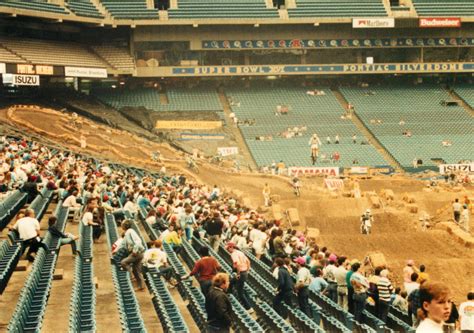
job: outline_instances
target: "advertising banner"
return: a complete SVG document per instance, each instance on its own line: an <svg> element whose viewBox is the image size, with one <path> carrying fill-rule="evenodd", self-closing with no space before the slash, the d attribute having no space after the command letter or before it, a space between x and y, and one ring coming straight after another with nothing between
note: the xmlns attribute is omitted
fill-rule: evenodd
<svg viewBox="0 0 474 333"><path fill-rule="evenodd" d="M218 154L222 156L226 156L238 154L238 147L218 147L217 150Z"/></svg>
<svg viewBox="0 0 474 333"><path fill-rule="evenodd" d="M352 22L353 29L354 28L394 28L395 26L395 19L393 18L354 18Z"/></svg>
<svg viewBox="0 0 474 333"><path fill-rule="evenodd" d="M453 172L458 173L456 172L469 173L474 173L474 163L470 164L443 164L439 165L440 174L444 174Z"/></svg>
<svg viewBox="0 0 474 333"><path fill-rule="evenodd" d="M424 28L460 28L461 26L461 19L459 18L420 18L419 21L419 27Z"/></svg>
<svg viewBox="0 0 474 333"><path fill-rule="evenodd" d="M339 179L325 179L324 182L325 186L330 190L343 190L344 188L344 184L343 180Z"/></svg>
<svg viewBox="0 0 474 333"><path fill-rule="evenodd" d="M37 75L29 75L9 74L4 74L2 75L3 79L3 83L5 84L9 84L17 86L39 86L40 84L40 77Z"/></svg>
<svg viewBox="0 0 474 333"><path fill-rule="evenodd" d="M65 67L65 76L68 77L77 77L98 78L107 78L107 70L103 68L94 68L72 67Z"/></svg>
<svg viewBox="0 0 474 333"><path fill-rule="evenodd" d="M337 167L290 167L289 170L289 174L292 175L312 175L325 174L336 177L339 176L339 168Z"/></svg>

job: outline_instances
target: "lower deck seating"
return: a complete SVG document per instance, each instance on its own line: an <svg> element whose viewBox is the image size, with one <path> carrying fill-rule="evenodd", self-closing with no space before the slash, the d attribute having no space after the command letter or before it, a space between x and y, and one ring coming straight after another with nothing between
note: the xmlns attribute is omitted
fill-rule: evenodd
<svg viewBox="0 0 474 333"><path fill-rule="evenodd" d="M5 289L12 274L20 258L21 254L21 245L17 243L11 245L5 240L0 243L0 296Z"/></svg>
<svg viewBox="0 0 474 333"><path fill-rule="evenodd" d="M8 327L9 332L40 332L49 294L52 284L53 275L58 257L56 250L59 248L58 239L47 233L43 243L47 244L51 252L47 252L43 249L39 250L27 279L21 291L19 299L13 315ZM57 218L57 226L59 230L64 231L68 213L68 208L61 208L61 200L54 214Z"/></svg>
<svg viewBox="0 0 474 333"><path fill-rule="evenodd" d="M339 103L331 90L327 87L321 87L317 90L323 91L325 95L316 96L308 95L307 91L311 88L305 88L286 86L280 86L272 87L261 84L247 89L236 87L230 87L226 89L227 98L231 101L232 110L240 121L245 123L240 126L241 131L250 150L258 166L269 166L273 161L277 162L281 160L288 166L311 166L309 139L316 132L322 142L320 149L320 156L316 166L350 167L356 159L361 166L387 165L388 164L372 145L367 142L363 135L350 119L340 119L345 111ZM295 127L304 127L303 135L290 138L281 137L283 133ZM280 115L276 112L279 105L289 107L288 114ZM335 152L339 152L340 158L337 163L332 164L329 157ZM340 144L334 144L334 139L337 134L340 138ZM357 137L357 144L353 144L351 138L355 133ZM332 144L326 144L326 136L331 138ZM246 125L245 120L253 121L253 125ZM271 136L271 140L266 139ZM364 140L366 144L361 144Z"/></svg>
<svg viewBox="0 0 474 333"><path fill-rule="evenodd" d="M447 163L457 163L462 160L474 160L474 151L471 146L474 141L474 119L460 106L444 106L443 101L451 100L448 92L439 86L430 85L406 86L389 86L362 88L342 88L341 91L349 102L355 106L355 112L381 143L403 167L412 167L414 159L421 159L424 166L436 167L438 159ZM407 132L411 133L409 137L402 134ZM451 143L443 146L443 141Z"/></svg>

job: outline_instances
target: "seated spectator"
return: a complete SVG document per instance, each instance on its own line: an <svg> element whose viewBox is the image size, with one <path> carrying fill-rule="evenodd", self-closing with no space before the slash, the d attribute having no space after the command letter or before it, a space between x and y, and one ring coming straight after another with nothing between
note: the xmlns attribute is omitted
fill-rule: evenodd
<svg viewBox="0 0 474 333"><path fill-rule="evenodd" d="M162 248L162 240L156 240L150 243L150 248L144 252L143 259L143 266L148 269L150 268L154 268L158 270L168 283L168 287L173 288L176 286L177 282L172 276L173 274L172 269L169 264L166 252Z"/></svg>
<svg viewBox="0 0 474 333"><path fill-rule="evenodd" d="M81 206L82 205L77 202L77 198L78 192L75 190L64 200L62 206L65 207L69 208L69 212L74 212L73 221L76 222L79 220L81 210Z"/></svg>
<svg viewBox="0 0 474 333"><path fill-rule="evenodd" d="M25 210L25 216L17 220L16 222L10 230L17 232L19 237L22 241L21 245L22 245L21 253L23 254L28 247L28 251L26 255L26 259L31 262L34 261L33 253L37 253L38 249L42 247L45 251L49 250L47 245L43 243L40 237L40 228L39 221L35 217L35 212L29 208Z"/></svg>
<svg viewBox="0 0 474 333"><path fill-rule="evenodd" d="M77 254L81 255L77 249L76 241L80 238L70 233L64 233L59 230L56 225L57 221L57 220L56 216L50 216L48 220L48 232L54 237L60 238L59 239L59 244L60 248L63 245L70 244L71 246L73 256Z"/></svg>

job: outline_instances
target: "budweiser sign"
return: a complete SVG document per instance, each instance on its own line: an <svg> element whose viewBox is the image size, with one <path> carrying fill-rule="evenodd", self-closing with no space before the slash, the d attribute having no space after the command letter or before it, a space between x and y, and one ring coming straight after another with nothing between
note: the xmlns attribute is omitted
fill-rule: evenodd
<svg viewBox="0 0 474 333"><path fill-rule="evenodd" d="M419 27L428 28L457 28L461 27L461 19L459 18L420 18L419 21Z"/></svg>
<svg viewBox="0 0 474 333"><path fill-rule="evenodd" d="M354 18L352 22L353 24L352 23L353 28L394 28L395 26L395 22L394 18Z"/></svg>

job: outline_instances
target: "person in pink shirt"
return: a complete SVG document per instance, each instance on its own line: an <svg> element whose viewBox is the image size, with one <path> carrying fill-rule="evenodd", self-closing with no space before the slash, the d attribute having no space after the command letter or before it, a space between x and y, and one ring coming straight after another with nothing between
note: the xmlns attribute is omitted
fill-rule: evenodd
<svg viewBox="0 0 474 333"><path fill-rule="evenodd" d="M235 244L231 242L227 242L226 248L231 255L233 266L234 271L237 273L236 278L236 284L237 292L241 300L244 307L249 313L253 313L254 311L250 304L249 298L245 289L245 282L247 281L250 268L250 261L244 253L236 248Z"/></svg>

